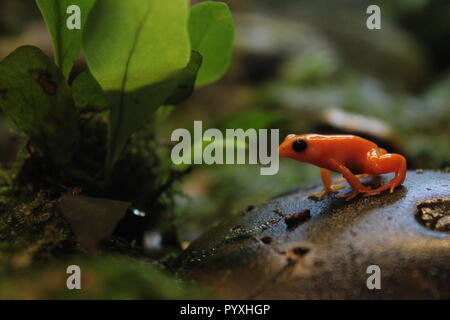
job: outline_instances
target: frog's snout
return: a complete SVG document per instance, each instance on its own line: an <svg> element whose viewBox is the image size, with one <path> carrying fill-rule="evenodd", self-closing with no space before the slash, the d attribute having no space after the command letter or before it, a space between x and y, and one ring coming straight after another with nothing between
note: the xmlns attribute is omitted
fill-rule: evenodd
<svg viewBox="0 0 450 320"><path fill-rule="evenodd" d="M294 134L289 134L289 136L288 134L280 145L279 144L278 151L279 157L290 158L292 157L292 151L291 153L292 147L292 142L296 137L296 135Z"/></svg>
<svg viewBox="0 0 450 320"><path fill-rule="evenodd" d="M279 145L278 150L279 157L285 157L289 156L287 154L287 150L286 146L282 143L283 144Z"/></svg>

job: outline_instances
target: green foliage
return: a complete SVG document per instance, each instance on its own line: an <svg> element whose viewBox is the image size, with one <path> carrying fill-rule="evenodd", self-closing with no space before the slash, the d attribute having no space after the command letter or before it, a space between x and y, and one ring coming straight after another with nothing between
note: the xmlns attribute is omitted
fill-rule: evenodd
<svg viewBox="0 0 450 320"><path fill-rule="evenodd" d="M69 161L78 137L76 106L80 115L90 111L94 113L110 109L109 129L106 168L111 169L118 160L131 136L145 125L151 126L159 106L178 104L189 97L196 86L201 86L216 80L223 75L230 62L234 29L232 17L226 4L206 1L189 9L187 0L154 0L150 1L132 0L127 1L117 0L102 1L80 0L75 4L80 7L81 30L68 28L72 13L69 9L73 3L67 0L36 0L52 37L56 63L61 72L41 54L25 50L33 58L28 60L25 54L16 54L14 59L5 60L1 97L3 107L20 129L31 137L34 143L41 151L50 155L57 164ZM83 48L88 68L73 81L70 92L66 80L72 70L73 62ZM41 91L55 90L55 94ZM48 73L52 79L46 79ZM20 92L12 88L21 88Z"/></svg>
<svg viewBox="0 0 450 320"><path fill-rule="evenodd" d="M203 57L203 63L198 75L196 85L202 86L217 80L223 75L229 66L232 54L232 48L234 36L234 26L233 19L228 7L225 3L219 2L205 1L192 7L189 19L189 31L192 48L200 52Z"/></svg>
<svg viewBox="0 0 450 320"><path fill-rule="evenodd" d="M98 1L92 10L84 31L83 40L87 63L93 75L106 91L118 91L131 92L146 86L164 81L178 71L182 69L188 64L190 55L190 48L188 36L185 26L187 22L188 8L186 0L175 0L171 1L159 0L148 1L134 0L126 1L113 0L109 1Z"/></svg>
<svg viewBox="0 0 450 320"><path fill-rule="evenodd" d="M185 100L191 95L194 90L195 84L199 69L201 67L203 58L199 52L192 50L191 55L190 61L187 67L183 70L177 75L177 85L171 94L166 101L166 104L177 104Z"/></svg>
<svg viewBox="0 0 450 320"><path fill-rule="evenodd" d="M177 0L171 1L159 0L143 2L138 0L123 1L119 0L98 1L91 12L90 18L85 28L83 40L86 60L90 70L105 91L111 92L112 104L107 167L111 168L118 158L130 136L148 121L149 117L156 108L163 104L175 86L176 81L169 78L188 65L190 54L190 45L186 27L188 16L188 6L186 0Z"/></svg>
<svg viewBox="0 0 450 320"><path fill-rule="evenodd" d="M94 0L80 0L76 1L68 0L35 0L43 16L53 41L53 45L56 63L61 69L65 77L68 78L74 62L81 50L82 30L90 10L95 2ZM68 6L75 4L80 7L81 13L81 30L71 30L66 27L67 13Z"/></svg>
<svg viewBox="0 0 450 320"><path fill-rule="evenodd" d="M55 64L39 49L31 46L25 46L17 49L0 63L0 106L7 116L12 119L18 128L30 137L34 146L47 155L57 164L64 164L69 161L79 137L74 104L69 89L62 74Z"/></svg>
<svg viewBox="0 0 450 320"><path fill-rule="evenodd" d="M72 93L76 107L81 109L86 108L91 108L94 110L101 111L107 108L110 104L109 98L92 75L89 70L85 70L79 75L75 79L72 84Z"/></svg>
<svg viewBox="0 0 450 320"><path fill-rule="evenodd" d="M148 86L133 92L124 92L120 91L110 92L113 103L111 109L109 136L108 153L106 165L108 169L112 168L119 158L128 141L132 134L139 130L144 124L151 125L153 116L156 109L164 103L176 85L176 79L169 79L163 82Z"/></svg>

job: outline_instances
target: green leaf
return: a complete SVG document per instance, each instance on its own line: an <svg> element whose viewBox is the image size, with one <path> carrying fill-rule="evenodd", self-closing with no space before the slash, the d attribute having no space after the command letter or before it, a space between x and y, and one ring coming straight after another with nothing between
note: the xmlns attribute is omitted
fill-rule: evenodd
<svg viewBox="0 0 450 320"><path fill-rule="evenodd" d="M202 58L201 54L194 50L192 50L190 62L189 62L188 66L177 75L177 85L172 93L165 103L168 104L177 104L185 100L190 97L194 90L198 71L202 63Z"/></svg>
<svg viewBox="0 0 450 320"><path fill-rule="evenodd" d="M11 118L18 128L30 137L34 146L47 155L57 164L64 164L71 158L75 145L79 138L79 134L74 104L66 81L58 68L40 49L28 45L17 49L0 63L0 108Z"/></svg>
<svg viewBox="0 0 450 320"><path fill-rule="evenodd" d="M110 104L109 97L103 90L98 83L94 78L88 69L84 71L76 77L72 84L72 94L77 108L93 108L94 110L101 111L105 110Z"/></svg>
<svg viewBox="0 0 450 320"><path fill-rule="evenodd" d="M111 111L109 144L106 168L111 169L117 160L132 134L139 130L145 124L151 124L156 111L159 106L163 105L167 98L174 89L176 84L176 77L132 92L123 92L119 91L111 92L111 99L113 102Z"/></svg>
<svg viewBox="0 0 450 320"><path fill-rule="evenodd" d="M234 35L234 25L232 15L227 5L221 2L204 1L192 7L189 20L189 30L192 48L200 52L203 57L203 63L198 73L196 86L202 86L217 80L225 73L229 66L231 60Z"/></svg>
<svg viewBox="0 0 450 320"><path fill-rule="evenodd" d="M188 17L188 0L154 0L150 1L134 0L110 0L106 1L98 1L92 10L84 32L83 40L87 63L92 73L105 91L133 91L152 84L164 81L188 64L190 56L190 45L186 26Z"/></svg>
<svg viewBox="0 0 450 320"><path fill-rule="evenodd" d="M131 135L147 122L149 118L157 107L164 103L176 84L175 80L167 80L175 77L177 73L186 67L189 61L191 51L187 27L188 19L188 0L154 0L150 1L134 0L109 0L107 1L98 1L91 12L83 34L83 43L87 63L92 74L105 91L111 92L113 98L112 103L109 150L107 164L109 168L115 163Z"/></svg>
<svg viewBox="0 0 450 320"><path fill-rule="evenodd" d="M83 29L86 19L91 9L95 2L95 0L79 0L75 1L71 0L35 0L42 14L52 38L56 63L61 69L66 79L68 78L74 63L81 50L82 29ZM70 30L67 26L67 20L71 17L71 13L67 14L67 9L72 5L77 5L80 9L81 19L81 29L76 29Z"/></svg>
<svg viewBox="0 0 450 320"><path fill-rule="evenodd" d="M169 117L175 109L175 106L171 105L164 105L157 109L156 113L155 114L155 119L157 122L157 124L164 123Z"/></svg>
<svg viewBox="0 0 450 320"><path fill-rule="evenodd" d="M95 198L79 195L75 196L71 195L63 195L60 199L62 214L68 221L79 243L85 248L91 250L97 249L98 242L111 235L118 222L124 217L126 210L130 207L131 203L99 198Z"/></svg>

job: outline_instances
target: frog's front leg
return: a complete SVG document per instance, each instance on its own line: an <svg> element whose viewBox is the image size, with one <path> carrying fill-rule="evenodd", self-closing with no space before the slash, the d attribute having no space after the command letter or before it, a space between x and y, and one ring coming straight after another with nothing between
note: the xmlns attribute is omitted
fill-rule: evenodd
<svg viewBox="0 0 450 320"><path fill-rule="evenodd" d="M342 184L338 185L333 185L332 182L331 174L329 170L322 168L320 168L321 178L324 188L322 191L316 192L313 193L308 196L308 198L313 198L319 200L319 201L323 199L325 195L333 193L336 193L341 189L345 187L346 186Z"/></svg>
<svg viewBox="0 0 450 320"><path fill-rule="evenodd" d="M398 154L390 154L385 151L381 149L372 149L367 155L365 166L365 172L371 174L377 175L395 172L395 176L391 181L384 185L376 189L366 192L365 196L369 196L376 195L385 190L390 189L391 194L397 186L401 185L404 181L406 177L407 165L407 161L402 155Z"/></svg>

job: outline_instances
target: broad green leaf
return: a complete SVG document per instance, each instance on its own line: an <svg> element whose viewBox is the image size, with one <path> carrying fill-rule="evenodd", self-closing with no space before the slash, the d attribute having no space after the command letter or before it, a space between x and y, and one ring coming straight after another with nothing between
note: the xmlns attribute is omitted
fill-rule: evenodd
<svg viewBox="0 0 450 320"><path fill-rule="evenodd" d="M110 0L106 1L98 1L92 10L83 34L83 40L87 63L91 72L105 91L133 91L152 84L164 81L188 64L190 56L190 47L188 33L186 26L188 17L188 0Z"/></svg>
<svg viewBox="0 0 450 320"><path fill-rule="evenodd" d="M94 78L88 69L87 69L77 76L73 82L71 89L75 104L77 108L93 108L94 110L101 111L106 109L110 104L109 97L103 90L98 83Z"/></svg>
<svg viewBox="0 0 450 320"><path fill-rule="evenodd" d="M43 16L48 29L52 38L56 63L61 69L66 79L68 78L74 63L81 50L82 30L89 13L96 0L35 0ZM71 10L67 13L70 6L77 5L80 10L80 29L74 29L70 30L67 25L67 22L73 22Z"/></svg>
<svg viewBox="0 0 450 320"><path fill-rule="evenodd" d="M148 86L132 92L123 92L119 91L111 92L111 97L112 103L109 135L109 144L107 162L107 168L111 169L123 150L132 134L139 130L142 126L151 124L156 110L159 106L163 105L167 98L174 89L176 84L176 78L172 78L168 80Z"/></svg>
<svg viewBox="0 0 450 320"><path fill-rule="evenodd" d="M58 67L40 49L30 46L25 46L17 49L0 63L0 107L8 117L12 119L18 128L30 137L34 146L47 155L57 164L64 164L71 158L75 145L79 138L79 133L76 118L76 112L68 85Z"/></svg>
<svg viewBox="0 0 450 320"><path fill-rule="evenodd" d="M166 101L165 104L177 104L187 99L193 93L198 72L199 69L202 63L202 58L201 54L194 50L192 50L191 57L190 61L186 68L181 71L176 77L177 85L174 90Z"/></svg>
<svg viewBox="0 0 450 320"><path fill-rule="evenodd" d="M205 1L193 6L191 9L189 20L189 30L192 48L198 51L203 57L203 63L199 70L197 79L196 86L202 86L217 80L225 73L229 66L232 54L232 49L234 37L234 25L232 15L227 5L222 2Z"/></svg>
<svg viewBox="0 0 450 320"><path fill-rule="evenodd" d="M179 72L185 68L189 61L191 51L187 27L188 21L188 0L126 0L109 0L107 1L98 1L92 10L83 33L83 43L87 63L92 74L105 91L110 92L113 97L110 130L109 152L107 162L109 169L115 163L131 135L147 122L153 111L164 102L176 85L175 78Z"/></svg>

